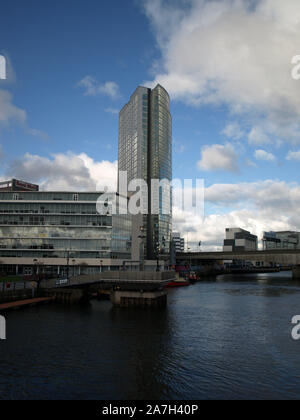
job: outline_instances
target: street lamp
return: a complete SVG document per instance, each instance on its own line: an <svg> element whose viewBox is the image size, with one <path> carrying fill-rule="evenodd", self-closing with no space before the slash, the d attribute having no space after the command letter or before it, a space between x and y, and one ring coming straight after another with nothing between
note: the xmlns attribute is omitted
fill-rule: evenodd
<svg viewBox="0 0 300 420"><path fill-rule="evenodd" d="M74 259L72 260L73 266L73 277L75 277L75 264L76 260Z"/></svg>
<svg viewBox="0 0 300 420"><path fill-rule="evenodd" d="M191 270L191 253L190 255L190 272ZM191 250L191 249L189 246L188 249L189 253Z"/></svg>
<svg viewBox="0 0 300 420"><path fill-rule="evenodd" d="M68 249L67 252L66 256L67 262L67 279L69 279L69 264L70 256L70 252Z"/></svg>
<svg viewBox="0 0 300 420"><path fill-rule="evenodd" d="M160 244L158 241L156 244L156 248L157 262L157 266L156 270L157 272L160 271L159 264L159 260L160 252L163 252L166 244L166 241L164 235L162 238L162 245L160 248Z"/></svg>
<svg viewBox="0 0 300 420"><path fill-rule="evenodd" d="M160 271L159 264L159 250L160 252L159 242L157 242L156 245L157 263L156 271L158 272Z"/></svg>
<svg viewBox="0 0 300 420"><path fill-rule="evenodd" d="M144 271L144 239L147 237L144 234L145 227L144 226L140 226L140 230L141 234L137 237L140 239L141 239L140 250L140 271Z"/></svg>
<svg viewBox="0 0 300 420"><path fill-rule="evenodd" d="M34 273L32 273L36 276L34 277L37 278L38 265L38 261L37 259L33 259L34 267Z"/></svg>

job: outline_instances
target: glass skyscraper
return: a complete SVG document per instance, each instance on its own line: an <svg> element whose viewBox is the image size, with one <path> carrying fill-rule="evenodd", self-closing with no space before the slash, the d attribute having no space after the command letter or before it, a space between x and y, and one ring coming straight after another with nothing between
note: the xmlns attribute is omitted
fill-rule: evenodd
<svg viewBox="0 0 300 420"><path fill-rule="evenodd" d="M148 186L148 210L142 215L134 216L136 229L133 228L132 239L133 256L138 235L140 230L140 226L144 226L145 237L144 251L147 259L155 259L159 248L161 254L169 254L172 226L171 189L166 195L161 187L155 198L151 193L151 180L166 180L171 181L172 177L172 121L170 111L170 99L166 90L158 84L153 90L145 87L139 86L132 95L129 102L120 110L119 121L119 171L127 171L128 183L135 179L141 179L146 181ZM151 209L154 201L159 210L155 214L151 214ZM164 205L170 208L169 214L164 214Z"/></svg>

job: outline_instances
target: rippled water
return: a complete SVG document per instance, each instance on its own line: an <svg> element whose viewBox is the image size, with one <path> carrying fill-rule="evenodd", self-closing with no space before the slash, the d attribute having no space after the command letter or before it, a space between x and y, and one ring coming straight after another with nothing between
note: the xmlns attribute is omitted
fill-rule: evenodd
<svg viewBox="0 0 300 420"><path fill-rule="evenodd" d="M110 303L93 301L90 305L69 307L58 305L41 306L7 314L7 341L0 341L0 399L202 399L223 399L300 398L300 342L291 339L292 317L300 312L300 284L290 279L290 273L278 273L270 275L229 276L219 277L217 281L198 283L187 288L180 288L170 291L167 308L159 310L149 310L112 307Z"/></svg>

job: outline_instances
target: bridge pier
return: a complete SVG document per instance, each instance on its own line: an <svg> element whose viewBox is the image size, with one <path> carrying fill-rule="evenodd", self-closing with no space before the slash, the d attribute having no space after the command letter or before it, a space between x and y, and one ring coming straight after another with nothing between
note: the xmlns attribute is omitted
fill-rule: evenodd
<svg viewBox="0 0 300 420"><path fill-rule="evenodd" d="M56 289L49 289L45 291L46 296L48 296L53 297L55 302L66 304L75 304L84 301L86 296L85 295L85 291L81 289L76 289L58 288Z"/></svg>
<svg viewBox="0 0 300 420"><path fill-rule="evenodd" d="M118 290L116 291L112 291L110 297L112 304L116 306L123 307L162 307L166 306L167 300L167 292L163 290L151 291L126 291Z"/></svg>

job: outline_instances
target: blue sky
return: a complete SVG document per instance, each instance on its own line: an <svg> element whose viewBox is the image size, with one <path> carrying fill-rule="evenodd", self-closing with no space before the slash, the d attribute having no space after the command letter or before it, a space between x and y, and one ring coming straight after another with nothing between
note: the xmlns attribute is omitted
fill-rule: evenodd
<svg viewBox="0 0 300 420"><path fill-rule="evenodd" d="M176 216L182 220L182 214L175 211L175 226L185 233L189 231L195 243L200 239L209 247L218 246L226 225L236 224L260 234L263 230L300 229L300 222L297 217L299 193L298 186L300 150L300 82L291 78L291 57L300 53L299 38L300 6L298 1L261 0L240 2L232 0L207 1L203 0L168 0L138 1L129 0L27 1L16 0L1 4L0 51L8 60L8 79L0 82L0 112L1 178L14 176L41 183L46 188L80 188L91 188L92 182L82 183L82 177L114 176L118 137L118 113L138 84L151 86L158 82L167 88L172 98L173 134L173 178L204 178L208 188L206 204L207 219L204 227L200 221L176 223ZM290 200L288 213L285 203ZM277 210L278 218L271 217Z"/></svg>

